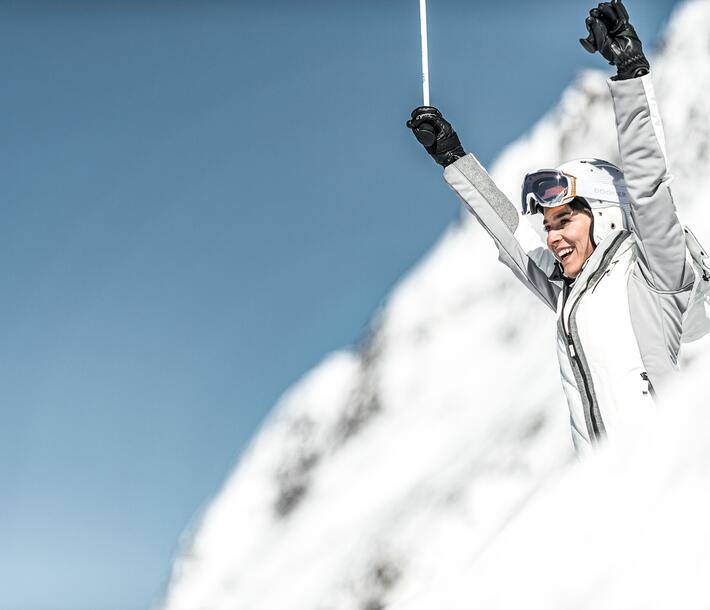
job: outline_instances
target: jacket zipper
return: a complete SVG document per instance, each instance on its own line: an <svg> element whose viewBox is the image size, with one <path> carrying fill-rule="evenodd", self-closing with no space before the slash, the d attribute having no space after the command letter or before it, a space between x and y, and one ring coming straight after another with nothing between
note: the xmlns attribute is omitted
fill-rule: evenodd
<svg viewBox="0 0 710 610"><path fill-rule="evenodd" d="M590 420L595 439L601 438L601 433L599 423L596 418L594 411L592 407L594 402L587 377L584 373L584 369L581 360L577 354L571 334L567 334L568 345L570 354L577 366L581 378L583 382L584 390L590 407L589 408Z"/></svg>
<svg viewBox="0 0 710 610"><path fill-rule="evenodd" d="M565 324L565 319L564 310L566 302L571 291L566 285L567 291L563 292L562 317L562 328L567 340L569 354L577 366L580 376L582 380L589 407L589 417L592 429L593 438L600 439L602 435L603 422L600 415L599 422L594 411L594 403L589 380L586 375L580 356L574 342L572 334ZM602 276L608 272L601 263L600 268L605 270L599 274L599 270L595 273L591 276L583 290L579 294L570 312L570 322L579 305L584 294L588 291L590 286L597 276L600 278L594 286L595 289ZM621 244L630 233L626 232L617 236L602 260L613 257Z"/></svg>
<svg viewBox="0 0 710 610"><path fill-rule="evenodd" d="M589 417L592 429L593 438L598 439L601 437L601 432L600 427L595 415L593 406L594 402L588 378L587 377L580 357L577 351L571 332L566 328L564 320L564 308L569 292L564 296L563 307L563 314L562 325L566 338L568 346L568 350L571 357L576 365L579 375L582 380L583 387L588 403Z"/></svg>

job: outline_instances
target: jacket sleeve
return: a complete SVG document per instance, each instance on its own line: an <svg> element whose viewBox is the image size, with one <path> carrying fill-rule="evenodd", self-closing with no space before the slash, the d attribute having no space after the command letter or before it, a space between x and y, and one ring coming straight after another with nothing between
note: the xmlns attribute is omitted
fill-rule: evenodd
<svg viewBox="0 0 710 610"><path fill-rule="evenodd" d="M533 229L524 223L520 223L520 218L516 208L498 188L486 171L471 153L445 168L444 175L446 181L494 240L499 252L499 260L508 266L519 280L554 311L557 307L557 301L561 288L559 284L549 278L555 270L555 258L543 244Z"/></svg>
<svg viewBox="0 0 710 610"><path fill-rule="evenodd" d="M631 213L639 246L642 269L647 281L653 288L663 291L677 291L693 281L693 271L686 262L686 248L684 231L678 219L670 188L671 177L668 171L663 128L655 98L651 76L618 81L609 81L614 106L620 154L624 174L631 201Z"/></svg>

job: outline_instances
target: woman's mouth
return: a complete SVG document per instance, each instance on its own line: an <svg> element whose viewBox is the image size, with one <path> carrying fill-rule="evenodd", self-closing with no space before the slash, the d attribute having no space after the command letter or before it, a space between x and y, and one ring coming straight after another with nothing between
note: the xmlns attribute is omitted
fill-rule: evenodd
<svg viewBox="0 0 710 610"><path fill-rule="evenodd" d="M574 248L572 247L568 247L562 249L558 251L558 257L561 262L563 262L574 252Z"/></svg>

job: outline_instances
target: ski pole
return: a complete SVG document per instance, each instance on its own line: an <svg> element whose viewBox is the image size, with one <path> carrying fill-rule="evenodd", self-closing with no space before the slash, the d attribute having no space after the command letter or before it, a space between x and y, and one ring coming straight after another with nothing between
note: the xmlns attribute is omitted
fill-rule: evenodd
<svg viewBox="0 0 710 610"><path fill-rule="evenodd" d="M423 106L430 106L429 83L428 50L427 22L426 7L426 0L420 0L420 17L421 39L422 71L423 99Z"/></svg>
<svg viewBox="0 0 710 610"><path fill-rule="evenodd" d="M422 77L423 99L423 106L430 106L429 78L428 55L427 14L426 16L426 0L420 0L420 22L421 44ZM427 123L422 123L419 127L416 137L424 146L430 146L434 144L436 137L433 126Z"/></svg>

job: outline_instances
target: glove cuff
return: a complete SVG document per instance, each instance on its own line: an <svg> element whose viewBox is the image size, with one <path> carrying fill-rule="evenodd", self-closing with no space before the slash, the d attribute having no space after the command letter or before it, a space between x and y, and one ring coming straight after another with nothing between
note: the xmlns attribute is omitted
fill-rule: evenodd
<svg viewBox="0 0 710 610"><path fill-rule="evenodd" d="M447 167L462 157L466 156L465 150L460 146L456 149L448 152L443 155L437 157L436 161L440 165L445 168Z"/></svg>
<svg viewBox="0 0 710 610"><path fill-rule="evenodd" d="M436 151L433 155L436 162L441 166L446 167L467 154L465 152L455 131L453 132L435 143Z"/></svg>
<svg viewBox="0 0 710 610"><path fill-rule="evenodd" d="M616 77L611 77L615 80L627 80L648 74L650 70L650 64L644 55L640 52L625 59L621 63L617 65L617 73Z"/></svg>

